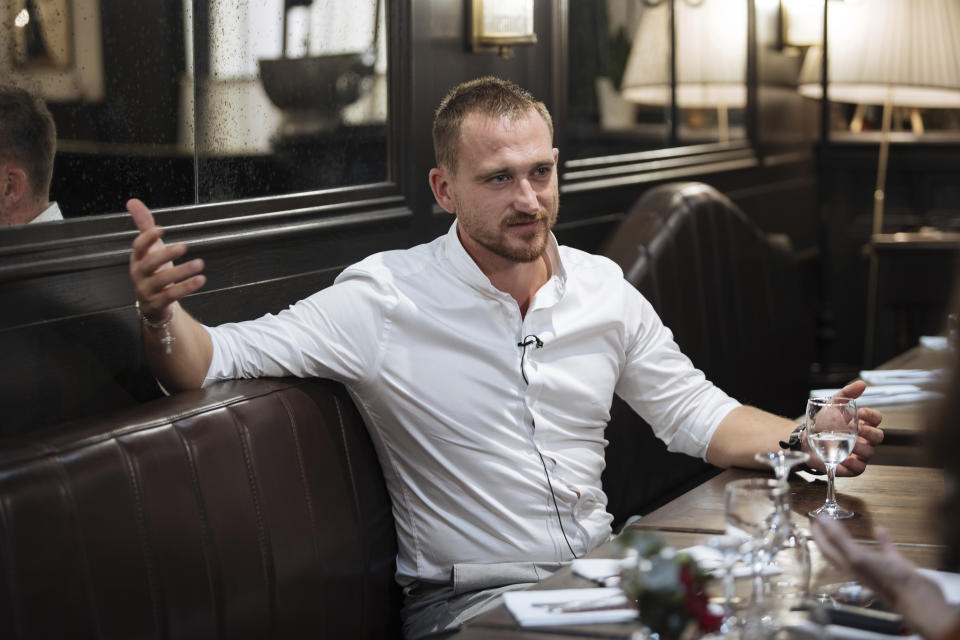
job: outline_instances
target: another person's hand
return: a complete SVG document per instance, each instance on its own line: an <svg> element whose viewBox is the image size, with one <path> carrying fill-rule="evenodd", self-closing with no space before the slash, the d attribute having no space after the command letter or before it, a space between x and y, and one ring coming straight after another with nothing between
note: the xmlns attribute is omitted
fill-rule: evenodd
<svg viewBox="0 0 960 640"><path fill-rule="evenodd" d="M127 207L140 233L133 242L133 250L130 256L130 274L142 315L154 322L161 322L171 316L171 306L185 296L199 289L205 282L205 276L200 274L205 264L199 258L174 266L173 261L183 256L187 250L186 244L180 243L167 246L162 241L163 229L156 225L150 210L138 198L127 201Z"/></svg>
<svg viewBox="0 0 960 640"><path fill-rule="evenodd" d="M858 409L859 431L855 446L850 456L836 468L836 476L854 476L863 473L869 461L874 455L876 446L882 442L884 435L882 430L877 428L882 419L882 414L874 409L863 407ZM862 381L858 380L847 385L836 395L840 397L858 398L866 388L866 384ZM809 465L822 471L825 465L804 441L804 450L810 453Z"/></svg>
<svg viewBox="0 0 960 640"><path fill-rule="evenodd" d="M907 625L927 638L937 638L952 628L958 621L956 610L946 601L940 588L936 583L918 571L914 565L901 556L882 527L875 530L880 548L871 548L853 541L839 522L824 518L813 521L812 530L813 536L822 554L837 567L852 574L860 582L871 589L894 610L902 614Z"/></svg>

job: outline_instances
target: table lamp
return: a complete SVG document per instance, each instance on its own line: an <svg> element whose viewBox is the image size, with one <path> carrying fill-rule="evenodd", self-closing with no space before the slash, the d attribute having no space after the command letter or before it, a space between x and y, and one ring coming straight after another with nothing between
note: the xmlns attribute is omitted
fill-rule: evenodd
<svg viewBox="0 0 960 640"><path fill-rule="evenodd" d="M827 96L830 101L866 105L883 105L876 186L873 203L872 235L882 231L891 120L894 106L913 108L911 120L915 134L923 133L919 108L960 108L960 3L956 0L849 0L845 2L827 1L828 33ZM798 91L804 96L820 99L823 91L820 47L812 47L808 52L799 76ZM877 292L877 257L872 251L868 286L867 339L866 357L870 360L874 328L874 310ZM855 115L853 129L859 128Z"/></svg>
<svg viewBox="0 0 960 640"><path fill-rule="evenodd" d="M675 65L671 65L671 33L669 0L654 6L645 6L638 25L625 69L621 93L625 99L635 103L656 106L669 105L674 92L676 108L708 108L717 110L718 139L725 142L730 140L728 109L746 107L747 21L746 3L741 0L675 0ZM672 66L675 70L675 87L672 79Z"/></svg>

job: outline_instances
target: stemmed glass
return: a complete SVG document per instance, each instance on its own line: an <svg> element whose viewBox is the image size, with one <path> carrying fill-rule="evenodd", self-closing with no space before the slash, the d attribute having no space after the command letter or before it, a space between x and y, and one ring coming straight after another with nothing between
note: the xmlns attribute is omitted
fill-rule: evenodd
<svg viewBox="0 0 960 640"><path fill-rule="evenodd" d="M810 398L807 403L805 418L808 444L824 463L828 474L828 491L825 503L808 514L814 518L824 516L836 519L846 519L855 516L854 512L840 507L835 498L834 484L836 467L846 459L853 450L857 440L859 425L857 405L855 399L842 397L831 398Z"/></svg>
<svg viewBox="0 0 960 640"><path fill-rule="evenodd" d="M717 535L709 538L706 542L707 546L719 552L721 557L720 568L723 586L724 610L723 620L719 630L720 634L715 637L735 637L735 631L738 621L734 609L735 583L734 567L740 557L740 552L743 542L740 538L728 535Z"/></svg>
<svg viewBox="0 0 960 640"><path fill-rule="evenodd" d="M740 550L752 570L752 593L747 614L742 623L744 637L751 637L755 634L762 634L761 630L773 631L777 627L771 609L764 600L763 572L779 549L784 531L779 524L779 508L783 492L789 491L788 486L778 480L753 478L733 481L727 484L725 490L725 534L741 541Z"/></svg>
<svg viewBox="0 0 960 640"><path fill-rule="evenodd" d="M771 466L777 479L782 482L786 482L791 469L795 466L807 462L810 456L805 452L789 450L779 450L766 452L756 453L754 457L757 462Z"/></svg>

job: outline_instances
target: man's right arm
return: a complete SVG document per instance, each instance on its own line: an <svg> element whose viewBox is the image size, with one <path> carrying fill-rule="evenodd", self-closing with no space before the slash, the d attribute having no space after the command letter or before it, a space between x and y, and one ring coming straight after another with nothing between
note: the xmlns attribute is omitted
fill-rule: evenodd
<svg viewBox="0 0 960 640"><path fill-rule="evenodd" d="M134 241L130 261L130 272L141 317L144 350L152 370L165 389L172 392L200 387L209 368L212 358L212 342L205 328L185 311L178 301L203 286L206 278L202 274L203 260L195 259L174 266L173 261L186 254L186 245L179 243L167 246L162 241L163 229L157 226L148 208L140 200L134 199L127 202L127 207L140 233Z"/></svg>

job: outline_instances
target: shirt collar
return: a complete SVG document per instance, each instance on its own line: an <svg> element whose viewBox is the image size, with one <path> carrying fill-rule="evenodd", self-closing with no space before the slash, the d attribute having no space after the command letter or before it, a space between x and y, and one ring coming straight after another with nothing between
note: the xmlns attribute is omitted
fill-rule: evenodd
<svg viewBox="0 0 960 640"><path fill-rule="evenodd" d="M60 210L56 202L52 202L43 212L29 222L33 223L64 220L64 219Z"/></svg>
<svg viewBox="0 0 960 640"><path fill-rule="evenodd" d="M459 277L473 288L488 295L504 296L508 295L495 288L463 246L457 233L458 221L454 220L443 240L443 253ZM551 278L544 288L552 284L557 295L550 298L559 298L565 287L567 274L560 256L559 247L554 234L549 232L545 252L552 273Z"/></svg>

